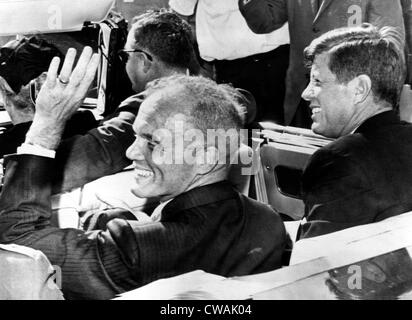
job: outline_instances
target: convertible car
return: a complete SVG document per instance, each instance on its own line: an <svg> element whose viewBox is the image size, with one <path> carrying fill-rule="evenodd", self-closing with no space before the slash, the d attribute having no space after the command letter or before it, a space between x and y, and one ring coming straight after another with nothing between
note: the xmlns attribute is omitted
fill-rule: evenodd
<svg viewBox="0 0 412 320"><path fill-rule="evenodd" d="M229 279L197 271L169 279L163 279L119 296L118 299L313 299L412 299L412 213L407 214L374 224L349 229L329 235L297 242L289 253L282 269L263 274ZM35 34L42 38L51 40L64 51L70 47L81 48L88 44L103 56L94 87L82 107L94 110L97 117L102 117L114 110L122 100L131 94L130 84L114 53L123 48L128 27L126 22L132 15L127 9L140 1L88 0L86 7L83 0L0 0L0 45L18 36ZM319 148L332 141L314 134L309 130L281 126L270 123L260 123L262 130L254 137L253 152L258 165L247 179L239 179L239 173L234 173L239 189L246 194L273 207L282 216L292 241L304 212L304 207L299 192L299 180L309 157ZM58 267L51 265L42 253L28 248L9 245L0 247L0 268L1 272L0 299L64 299L59 290ZM54 196L52 205L56 215L55 224L60 227L80 227L82 214L103 206L141 209L147 205L146 199L126 198L128 181L131 177L126 170L118 174L100 179L72 192ZM9 122L6 112L0 109L0 126L7 126ZM27 272L27 277L13 278L13 270L17 267ZM113 10L117 4L117 9L124 10L125 19ZM142 8L147 9L150 1L141 1ZM157 6L164 5L167 1L151 1Z"/></svg>

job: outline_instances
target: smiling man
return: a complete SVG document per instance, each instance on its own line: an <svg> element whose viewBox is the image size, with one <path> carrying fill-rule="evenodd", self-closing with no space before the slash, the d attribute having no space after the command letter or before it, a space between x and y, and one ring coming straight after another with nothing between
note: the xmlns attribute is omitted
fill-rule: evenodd
<svg viewBox="0 0 412 320"><path fill-rule="evenodd" d="M244 109L237 101L237 91L229 86L223 86L205 78L176 75L150 83L133 126L136 138L125 154L135 165L135 179L130 188L135 195L142 197L158 197L163 202L155 210L150 221L113 219L102 229L88 231L56 228L50 225L51 174L55 164L53 151L28 143L37 139L34 131L26 139L26 145L21 148L19 154L6 157L4 185L0 200L0 243L14 243L27 246L43 251L50 261L61 268L62 290L67 299L109 299L119 293L139 287L152 281L199 269L224 276L237 276L269 271L281 267L283 253L286 243L286 234L282 219L268 206L257 202L237 192L227 179L232 159L239 146L240 138L233 134L222 144L220 139L205 139L210 129L222 129L222 134L231 129L239 134L244 122ZM58 60L53 61L45 84L38 98L37 111L44 116L48 109L66 115L78 107L79 98L86 92L97 66L96 58L88 47L82 55L76 68L71 72L74 59L73 53L68 54L59 76L57 76ZM229 148L232 141L237 141L237 148ZM36 151L42 150L42 156L36 155ZM71 79L68 84L60 79Z"/></svg>
<svg viewBox="0 0 412 320"><path fill-rule="evenodd" d="M382 220L412 210L412 125L400 121L397 109L406 71L401 37L394 28L388 27L380 29L367 24L360 27L339 29L330 32L314 40L305 51L306 60L311 67L311 80L302 97L309 102L312 113L312 130L317 133L337 140L316 152L312 157L304 172L303 181L303 191L305 206L305 218L300 229L300 238L306 238L325 234L354 226Z"/></svg>
<svg viewBox="0 0 412 320"><path fill-rule="evenodd" d="M30 143L38 144L50 149L56 149L56 165L55 176L53 180L53 192L57 194L77 188L96 179L119 172L130 165L130 160L126 157L125 152L134 139L132 125L144 96L143 92L147 83L156 79L176 74L197 74L198 64L196 60L192 37L192 32L190 26L175 14L167 10L151 10L134 18L124 49L119 52L119 56L127 71L134 89L137 94L122 102L115 112L103 119L99 126L83 135L78 135L70 139L65 139L60 142L61 138L59 132L66 124L51 116L45 120L37 121L30 127L29 136L34 137Z"/></svg>
<svg viewBox="0 0 412 320"><path fill-rule="evenodd" d="M163 201L168 201L178 195L203 185L208 185L227 179L228 165L240 146L241 134L240 130L243 126L244 109L235 102L227 99L231 95L236 101L237 91L227 86L218 86L213 82L202 78L179 76L174 76L156 81L150 84L146 90L147 97L133 126L135 133L136 139L126 152L127 157L133 161L136 174L135 178L136 184L131 191L140 198L157 197Z"/></svg>
<svg viewBox="0 0 412 320"><path fill-rule="evenodd" d="M289 67L287 72L286 87L286 93L284 107L286 125L303 126L310 126L310 121L305 101L301 100L301 95L307 83L307 73L303 61L303 52L305 47L309 45L311 41L327 32L337 28L358 26L367 22L379 27L390 26L396 27L398 31L402 33L402 39L405 32L401 4L399 0L239 0L239 7L241 12L252 31L262 34L278 29L287 21L288 22L291 42Z"/></svg>

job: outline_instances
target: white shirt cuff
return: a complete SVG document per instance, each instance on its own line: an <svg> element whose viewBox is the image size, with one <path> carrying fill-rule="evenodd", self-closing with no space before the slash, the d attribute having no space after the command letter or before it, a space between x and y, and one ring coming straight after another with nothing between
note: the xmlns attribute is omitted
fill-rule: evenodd
<svg viewBox="0 0 412 320"><path fill-rule="evenodd" d="M18 149L17 147L17 154L24 154L40 156L54 159L55 157L56 151L48 149L45 148L38 145L35 145L23 143Z"/></svg>

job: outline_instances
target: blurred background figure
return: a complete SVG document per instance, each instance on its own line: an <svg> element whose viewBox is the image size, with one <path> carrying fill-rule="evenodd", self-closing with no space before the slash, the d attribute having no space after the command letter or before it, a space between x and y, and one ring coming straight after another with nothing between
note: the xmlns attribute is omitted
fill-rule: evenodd
<svg viewBox="0 0 412 320"><path fill-rule="evenodd" d="M0 135L0 158L7 154L15 153L18 147L24 142L26 134L32 122L35 112L35 102L37 94L45 80L45 74L53 57L57 56L62 57L61 52L52 44L34 37L17 40L13 40L0 48L0 108L4 108L10 116L12 126L3 131ZM97 121L91 111L78 111L68 123L64 134L64 138L72 136L76 134L83 134L92 128L97 126Z"/></svg>
<svg viewBox="0 0 412 320"><path fill-rule="evenodd" d="M407 60L408 72L407 83L412 86L412 0L401 0L402 7L405 26L406 47Z"/></svg>
<svg viewBox="0 0 412 320"><path fill-rule="evenodd" d="M147 10L164 8L168 7L168 0L116 0L115 10L121 13L130 24L134 17L143 13L147 11Z"/></svg>
<svg viewBox="0 0 412 320"><path fill-rule="evenodd" d="M281 28L285 22L289 23L291 49L289 68L287 72L286 89L284 108L286 125L290 125L309 128L312 122L310 118L310 110L307 103L301 99L301 95L309 81L309 70L305 68L303 56L304 48L310 44L312 40L327 32L336 28L358 26L366 21L378 27L389 26L396 27L404 37L405 33L402 8L399 0L313 0L309 1L295 0L239 0L239 8L251 30L259 34L265 34Z"/></svg>
<svg viewBox="0 0 412 320"><path fill-rule="evenodd" d="M278 30L259 35L252 32L248 27L238 8L237 0L216 1L210 0L169 0L170 8L190 21L195 31L202 66L209 70L209 75L219 83L231 83L234 87L244 89L250 92L256 100L257 108L256 121L269 120L280 124L284 124L283 105L285 86L285 80L289 57L289 44L288 27L285 22Z"/></svg>

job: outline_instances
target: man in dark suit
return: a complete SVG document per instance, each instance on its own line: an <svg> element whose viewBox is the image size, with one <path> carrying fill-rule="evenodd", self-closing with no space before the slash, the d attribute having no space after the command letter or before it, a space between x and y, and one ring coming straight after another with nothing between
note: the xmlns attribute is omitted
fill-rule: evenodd
<svg viewBox="0 0 412 320"><path fill-rule="evenodd" d="M136 94L132 99L128 99L119 106L114 113L103 119L98 127L82 135L78 135L70 139L55 142L58 146L56 153L56 168L53 179L53 193L55 194L71 190L102 177L121 171L132 163L125 155L126 150L134 140L132 125L144 97L142 93L147 83L159 78L175 74L197 74L197 68L191 29L189 25L175 14L165 10L154 10L136 17L128 36L127 43L124 49L119 52L119 56L127 69ZM51 123L46 123L38 130L49 131L46 137L53 137L53 131L59 127ZM32 126L32 131L36 129Z"/></svg>
<svg viewBox="0 0 412 320"><path fill-rule="evenodd" d="M307 73L303 61L303 50L314 39L327 32L336 28L356 26L366 22L370 23L379 27L388 26L397 27L404 35L404 25L400 0L239 0L239 7L241 12L252 31L259 33L267 33L279 28L287 21L289 25L290 39L290 59L286 82L286 91L284 107L286 125L303 126L310 126L310 117L307 112L307 106L301 99L301 95L307 83Z"/></svg>
<svg viewBox="0 0 412 320"><path fill-rule="evenodd" d="M38 97L36 115L25 142L16 155L6 156L4 185L0 200L0 243L15 243L42 250L52 263L62 269L62 290L66 298L106 299L155 280L199 269L226 276L244 275L272 270L280 267L286 240L284 225L279 216L270 208L240 194L226 181L234 154L239 146L241 128L244 122L244 113L236 98L238 94L233 88L219 85L205 78L176 75L153 82L146 90L146 95L133 126L136 139L127 152L127 157L134 162L135 183L131 188L133 193L140 197L159 197L163 203L152 214L152 221L113 219L101 229L86 232L75 229L60 229L50 226L51 173L54 166L54 151L57 147L65 121L77 109L91 82L99 61L90 48L86 48L72 73L75 52L69 51L59 76L57 76L59 61L54 59L50 67L47 80ZM125 48L136 55L131 62L144 57L153 62L155 58L138 47L133 40L134 47ZM132 80L142 76L140 69L129 71ZM219 129L209 137L210 129Z"/></svg>
<svg viewBox="0 0 412 320"><path fill-rule="evenodd" d="M303 181L304 200L306 207L305 217L307 221L301 225L300 238L306 238L320 235L359 225L382 220L412 210L412 124L400 122L397 112L401 89L405 79L406 69L401 36L392 27L386 27L379 30L375 27L367 24L360 27L341 29L329 32L315 40L305 51L306 60L311 66L311 80L302 97L310 102L313 123L311 128L314 132L337 140L316 152L312 157L304 172Z"/></svg>
<svg viewBox="0 0 412 320"><path fill-rule="evenodd" d="M132 125L144 96L143 92L147 83L159 78L176 74L185 74L198 75L199 65L196 59L192 31L189 24L180 18L176 14L166 10L152 10L136 17L129 33L125 47L119 54L124 64L136 95L124 101L113 114L104 119L99 127L88 132L70 139L66 139L61 142L56 153L56 164L57 168L53 181L53 194L68 191L107 175L113 174L122 170L132 163L125 155L126 150L134 140ZM248 110L248 119L253 121L253 98L250 93L243 91L239 98ZM38 129L49 132L45 137L53 137L53 131L57 126L50 122Z"/></svg>

